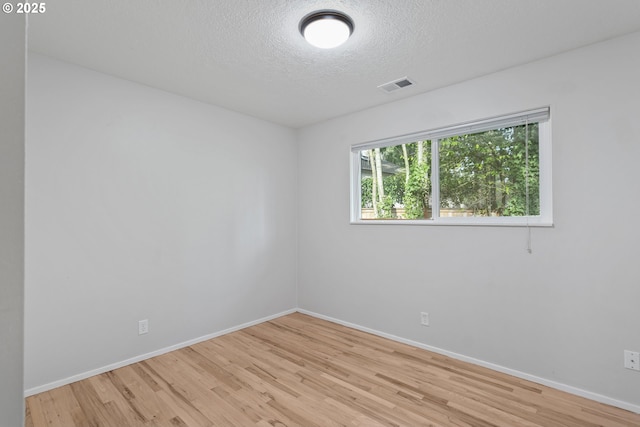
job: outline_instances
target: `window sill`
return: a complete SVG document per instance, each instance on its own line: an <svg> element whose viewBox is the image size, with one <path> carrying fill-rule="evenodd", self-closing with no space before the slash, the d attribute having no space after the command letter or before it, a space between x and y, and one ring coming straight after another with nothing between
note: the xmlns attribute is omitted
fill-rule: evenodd
<svg viewBox="0 0 640 427"><path fill-rule="evenodd" d="M472 219L466 218L462 219L456 218L439 218L437 219L413 220L389 220L381 219L353 220L349 221L351 225L395 225L400 226L404 225L417 226L478 226L501 227L553 227L553 222L539 219L527 221L519 218L484 218Z"/></svg>

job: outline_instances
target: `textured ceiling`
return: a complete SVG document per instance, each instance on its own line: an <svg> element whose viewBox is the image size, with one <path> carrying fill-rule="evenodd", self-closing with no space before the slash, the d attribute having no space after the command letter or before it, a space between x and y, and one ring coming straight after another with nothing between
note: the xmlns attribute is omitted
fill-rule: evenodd
<svg viewBox="0 0 640 427"><path fill-rule="evenodd" d="M589 44L640 30L640 0L265 0L56 0L47 3L46 14L29 16L29 42L30 50L113 75L295 128L438 88ZM318 9L337 9L350 15L356 24L354 34L346 44L333 50L321 50L308 45L298 33L298 21L307 14ZM377 89L378 85L407 75L418 83L414 86L389 94Z"/></svg>

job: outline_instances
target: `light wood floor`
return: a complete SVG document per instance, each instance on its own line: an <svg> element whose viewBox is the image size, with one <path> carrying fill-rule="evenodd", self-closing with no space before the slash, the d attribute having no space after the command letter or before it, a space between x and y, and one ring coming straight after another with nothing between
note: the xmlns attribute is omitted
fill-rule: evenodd
<svg viewBox="0 0 640 427"><path fill-rule="evenodd" d="M420 426L431 425L454 426L640 426L640 415L594 402L490 370L296 313L27 398L26 426L115 426L249 426L272 427L295 426Z"/></svg>

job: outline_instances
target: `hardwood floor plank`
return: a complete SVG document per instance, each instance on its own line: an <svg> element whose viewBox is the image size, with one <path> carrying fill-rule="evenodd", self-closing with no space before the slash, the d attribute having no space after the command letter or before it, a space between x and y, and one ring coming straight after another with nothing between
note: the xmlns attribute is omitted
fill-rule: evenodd
<svg viewBox="0 0 640 427"><path fill-rule="evenodd" d="M160 388L151 387L148 382L140 376L140 372L145 376L150 378L142 368L134 369L135 364L113 371L113 375L107 376L109 382L116 391L126 388L128 391L128 397L121 403L127 405L132 410L139 415L140 419L144 420L143 424L154 425L152 424L164 425L176 415L169 411L158 396L156 392Z"/></svg>
<svg viewBox="0 0 640 427"><path fill-rule="evenodd" d="M172 426L181 427L188 427L188 423L187 425L180 417L176 416L177 417L174 417L169 420Z"/></svg>
<svg viewBox="0 0 640 427"><path fill-rule="evenodd" d="M70 426L82 426L87 424L86 416L75 396L70 388L61 387L50 391L54 400L54 402L59 413L64 413L70 415L70 419L61 425Z"/></svg>
<svg viewBox="0 0 640 427"><path fill-rule="evenodd" d="M92 427L96 426L115 427L119 425L130 425L138 422L134 419L127 420L118 408L114 405L112 401L102 402L94 388L91 385L91 381L80 381L70 384L73 394L86 416L86 425ZM117 398L116 394L113 398Z"/></svg>
<svg viewBox="0 0 640 427"><path fill-rule="evenodd" d="M594 426L621 427L640 426L640 415L602 404L491 370L298 313L289 315L55 389L26 399L26 427L102 427L117 426L164 427L256 426L260 427L391 426L522 427L590 427Z"/></svg>
<svg viewBox="0 0 640 427"><path fill-rule="evenodd" d="M26 420L25 425L26 427L45 426L49 425L44 416L44 409L42 406L42 402L45 397L46 392L45 392L26 398Z"/></svg>
<svg viewBox="0 0 640 427"><path fill-rule="evenodd" d="M174 418L179 418L184 423L191 427L195 426L210 427L223 424L216 424L211 420L203 415L197 408L190 403L185 402L183 398L171 392L168 392L163 389L157 392L158 396L163 403L171 412L175 414Z"/></svg>
<svg viewBox="0 0 640 427"><path fill-rule="evenodd" d="M33 421L31 415L31 410L29 406L30 405L24 405L26 406L25 411L25 421L24 426L27 427L33 427Z"/></svg>
<svg viewBox="0 0 640 427"><path fill-rule="evenodd" d="M607 425L613 427L621 427L630 425L633 421L629 415L630 413L619 414L621 413L612 413L609 406L599 404L599 406L594 405L594 408L587 408L585 407L580 409L584 417L595 420L600 425Z"/></svg>
<svg viewBox="0 0 640 427"><path fill-rule="evenodd" d="M159 399L177 416L189 425L206 427L213 426L213 422L201 413L198 409L185 394L183 388L189 385L179 377L171 379L175 373L171 371L171 367L167 370L163 369L162 365L158 365L160 358L156 357L140 363L147 373L152 376L157 383L163 388L156 393ZM156 372L156 368L163 373Z"/></svg>
<svg viewBox="0 0 640 427"><path fill-rule="evenodd" d="M73 419L72 413L65 410L64 400L59 399L61 392L58 390L52 390L46 393L48 398L41 400L45 418L50 426L71 426L75 425L75 421Z"/></svg>

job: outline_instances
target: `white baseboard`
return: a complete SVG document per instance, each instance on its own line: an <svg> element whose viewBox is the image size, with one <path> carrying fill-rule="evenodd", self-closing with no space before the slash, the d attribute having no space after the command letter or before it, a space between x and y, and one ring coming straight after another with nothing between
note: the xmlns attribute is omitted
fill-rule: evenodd
<svg viewBox="0 0 640 427"><path fill-rule="evenodd" d="M36 387L25 390L24 395L27 397L78 381L157 356L233 332L287 315L292 313L297 312L328 321L385 338L437 353L455 359L470 363L540 384L562 391L602 403L640 414L640 405L629 403L571 386L477 359L393 335L310 311L299 309L292 309L216 332L125 360Z"/></svg>
<svg viewBox="0 0 640 427"><path fill-rule="evenodd" d="M239 325L220 331L183 342L151 352L144 354L89 371L77 374L70 377L25 390L24 395L26 397L34 395L100 374L138 362L195 344L233 332L290 314L295 313L298 309L291 309L279 313Z"/></svg>
<svg viewBox="0 0 640 427"><path fill-rule="evenodd" d="M301 313L375 335L395 341L423 349L455 359L484 367L516 377L530 381L585 398L640 414L640 405L618 400L602 395L578 388L554 381L546 379L522 372L484 361L417 342L348 322L347 322L303 309L296 310Z"/></svg>

